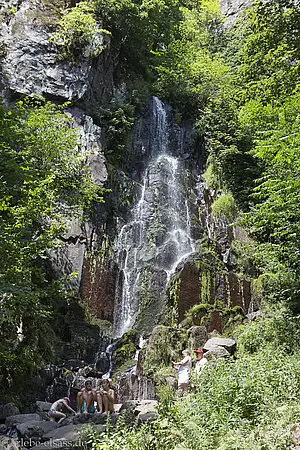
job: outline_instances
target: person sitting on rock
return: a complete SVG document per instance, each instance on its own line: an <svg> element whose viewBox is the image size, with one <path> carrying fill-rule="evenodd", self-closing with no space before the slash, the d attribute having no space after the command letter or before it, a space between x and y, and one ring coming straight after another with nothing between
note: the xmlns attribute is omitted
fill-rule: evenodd
<svg viewBox="0 0 300 450"><path fill-rule="evenodd" d="M196 358L195 371L197 375L200 375L208 362L207 358L204 355L204 353L202 349L196 349L194 351Z"/></svg>
<svg viewBox="0 0 300 450"><path fill-rule="evenodd" d="M184 357L181 361L177 362L172 362L175 368L178 369L178 391L182 393L183 392L188 391L189 387L190 370L191 366L191 361L190 354L189 350L185 349L182 353Z"/></svg>
<svg viewBox="0 0 300 450"><path fill-rule="evenodd" d="M70 407L70 400L67 396L63 398L58 400L53 403L48 413L49 416L55 420L59 418L58 423L60 423L66 418L66 414L62 412L62 409L65 409L75 414L76 416L76 412Z"/></svg>
<svg viewBox="0 0 300 450"><path fill-rule="evenodd" d="M81 389L82 390L78 392L76 400L79 414L80 413L95 413L94 401L98 400L96 394L95 390L93 390L91 381L87 380L85 383L85 387Z"/></svg>
<svg viewBox="0 0 300 450"><path fill-rule="evenodd" d="M115 394L114 390L112 389L111 380L109 379L104 379L102 382L102 389L98 391L97 392L97 399L98 411L103 413L106 414L114 412L114 408Z"/></svg>

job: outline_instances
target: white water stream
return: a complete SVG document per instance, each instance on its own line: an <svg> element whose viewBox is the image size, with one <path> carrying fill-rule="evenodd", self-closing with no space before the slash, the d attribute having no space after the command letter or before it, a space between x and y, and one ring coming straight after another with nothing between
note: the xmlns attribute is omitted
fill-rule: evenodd
<svg viewBox="0 0 300 450"><path fill-rule="evenodd" d="M146 270L154 270L160 274L164 274L164 288L180 262L194 251L194 244L191 235L191 223L187 193L187 184L188 176L182 159L169 155L169 122L166 107L160 100L154 97L152 115L152 156L145 171L139 198L131 212L131 220L121 228L118 238L116 252L120 273L119 284L116 293L116 310L114 327L116 338L131 328L139 311L141 289L146 289L141 280ZM147 289L152 289L151 282Z"/></svg>

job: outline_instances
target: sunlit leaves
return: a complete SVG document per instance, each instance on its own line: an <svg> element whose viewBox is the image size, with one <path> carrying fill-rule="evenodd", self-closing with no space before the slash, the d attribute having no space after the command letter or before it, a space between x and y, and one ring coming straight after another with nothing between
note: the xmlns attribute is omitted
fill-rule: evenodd
<svg viewBox="0 0 300 450"><path fill-rule="evenodd" d="M17 379L23 371L23 375L40 363L44 357L51 358L51 353L56 339L49 325L49 316L52 311L54 298L62 295L54 285L46 279L41 261L45 258L49 249L59 246L59 237L64 233L66 220L70 215L81 214L85 205L94 200L101 200L101 190L91 182L91 174L83 168L85 157L78 146L78 133L71 125L70 119L57 107L50 103L34 100L24 100L9 108L0 105L0 124L2 133L0 140L0 228L1 232L0 243L1 266L0 271L0 358L1 374L8 379ZM12 353L18 354L18 367L15 366L15 359L10 358ZM23 339L18 339L18 330L22 328ZM44 333L53 337L45 343Z"/></svg>

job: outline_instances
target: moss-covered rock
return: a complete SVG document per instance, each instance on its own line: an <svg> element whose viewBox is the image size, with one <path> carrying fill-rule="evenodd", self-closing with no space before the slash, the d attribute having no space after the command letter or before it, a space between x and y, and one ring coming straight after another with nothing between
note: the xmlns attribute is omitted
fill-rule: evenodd
<svg viewBox="0 0 300 450"><path fill-rule="evenodd" d="M251 286L249 281L239 277L233 272L228 270L226 264L221 261L218 255L209 249L202 250L202 254L193 257L183 264L179 272L170 279L167 291L169 316L168 319L173 326L179 323L186 328L196 325L204 325L208 327L208 331L215 329L220 332L223 331L225 324L223 313L226 308L237 308L242 316L247 313L251 299Z"/></svg>
<svg viewBox="0 0 300 450"><path fill-rule="evenodd" d="M157 325L153 330L149 340L144 363L144 373L148 375L152 375L160 369L167 367L171 367L171 362L179 357L182 351L187 344L187 331L161 325Z"/></svg>
<svg viewBox="0 0 300 450"><path fill-rule="evenodd" d="M114 365L117 370L121 368L126 366L129 360L131 364L131 366L137 349L137 332L134 330L130 330L124 334L122 338L116 346L116 349L113 356Z"/></svg>

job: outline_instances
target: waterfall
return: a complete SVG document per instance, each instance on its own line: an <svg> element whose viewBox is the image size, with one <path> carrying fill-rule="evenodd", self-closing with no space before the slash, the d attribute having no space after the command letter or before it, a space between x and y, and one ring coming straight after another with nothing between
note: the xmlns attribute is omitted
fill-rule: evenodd
<svg viewBox="0 0 300 450"><path fill-rule="evenodd" d="M158 99L154 97L152 103L152 114L149 134L146 142L141 142L141 150L147 147L150 157L141 183L139 197L131 212L130 219L121 229L118 237L116 249L116 259L120 270L120 274L116 291L116 310L114 327L116 336L120 336L133 326L141 310L143 302L142 298L161 297L171 275L177 267L178 263L194 251L194 244L191 234L191 223L187 193L188 174L185 168L183 158L172 156L170 142L171 118L166 106Z"/></svg>

